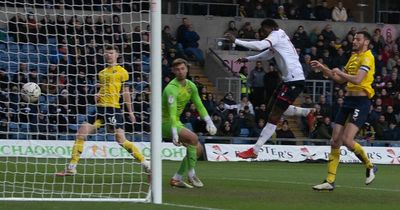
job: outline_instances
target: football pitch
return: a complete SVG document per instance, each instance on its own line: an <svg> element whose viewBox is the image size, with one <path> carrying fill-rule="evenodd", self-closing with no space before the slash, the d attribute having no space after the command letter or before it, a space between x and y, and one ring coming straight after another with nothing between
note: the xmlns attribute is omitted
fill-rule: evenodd
<svg viewBox="0 0 400 210"><path fill-rule="evenodd" d="M369 187L364 184L365 168L360 164L340 164L336 184L336 189L332 192L315 192L310 188L315 184L319 184L326 176L326 163L297 163L275 162L211 162L199 161L196 172L205 184L205 188L195 189L185 189L171 188L168 183L171 176L179 166L179 162L163 161L163 205L136 203L106 202L28 202L0 201L0 210L19 210L23 209L36 210L58 209L67 210L95 210L152 209L279 209L320 209L324 210L331 209L339 210L350 209L360 209L364 210L371 209L399 209L400 187L400 169L398 165L378 165L379 169L376 179ZM4 163L1 163L0 188L4 190ZM80 175L57 180L54 182L69 182L73 179L78 180ZM87 181L100 183L105 178L100 176L101 180L93 177ZM31 179L28 173L24 179ZM94 188L103 186L95 184ZM21 168L26 169L21 162ZM93 192L97 190L92 187Z"/></svg>

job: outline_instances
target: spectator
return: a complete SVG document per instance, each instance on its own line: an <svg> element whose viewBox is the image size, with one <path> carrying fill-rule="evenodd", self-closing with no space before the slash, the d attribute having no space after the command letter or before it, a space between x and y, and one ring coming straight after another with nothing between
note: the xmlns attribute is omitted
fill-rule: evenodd
<svg viewBox="0 0 400 210"><path fill-rule="evenodd" d="M238 28L237 30L235 21L229 21L228 27L229 28L225 30L224 34L228 33L232 34L236 36L238 36Z"/></svg>
<svg viewBox="0 0 400 210"><path fill-rule="evenodd" d="M332 19L337 22L346 22L348 17L347 16L347 12L343 5L342 1L338 1L337 6L334 7L332 11Z"/></svg>
<svg viewBox="0 0 400 210"><path fill-rule="evenodd" d="M265 18L266 16L265 10L262 5L263 4L257 3L255 8L253 12L253 17L256 18Z"/></svg>
<svg viewBox="0 0 400 210"><path fill-rule="evenodd" d="M214 98L214 94L212 93L207 93L207 95L206 100L203 100L203 104L206 109L208 113L213 114L215 113L217 108L217 104Z"/></svg>
<svg viewBox="0 0 400 210"><path fill-rule="evenodd" d="M26 21L23 17L21 13L17 13L15 16L10 19L8 23L8 27L9 35L14 38L14 41L17 42L21 42L26 43L27 41L27 32Z"/></svg>
<svg viewBox="0 0 400 210"><path fill-rule="evenodd" d="M304 55L303 59L303 63L302 61L301 63L305 77L308 78L309 73L312 71L313 71L310 64L311 60L311 56L309 54L305 54L307 55Z"/></svg>
<svg viewBox="0 0 400 210"><path fill-rule="evenodd" d="M311 68L311 70L308 75L307 80L326 80L326 78L323 74L323 72L318 69L315 68Z"/></svg>
<svg viewBox="0 0 400 210"><path fill-rule="evenodd" d="M294 134L289 127L289 122L286 120L285 119L282 123L282 124L281 128L276 130L276 138L281 138L285 139L292 138L296 138ZM281 141L281 144L288 145L294 145L297 143L294 141Z"/></svg>
<svg viewBox="0 0 400 210"><path fill-rule="evenodd" d="M341 69L345 66L348 59L349 55L345 53L344 49L341 47L340 46L337 50L336 56L334 56L333 61L333 68L339 68Z"/></svg>
<svg viewBox="0 0 400 210"><path fill-rule="evenodd" d="M383 115L385 116L385 120L390 124L391 123L397 124L396 115L395 117L393 106L387 106L386 109L385 113Z"/></svg>
<svg viewBox="0 0 400 210"><path fill-rule="evenodd" d="M319 104L318 102L319 106L320 104L321 110L320 112L323 117L327 116L331 118L332 116L332 108L331 103L330 105L327 101L326 95L320 95L319 100Z"/></svg>
<svg viewBox="0 0 400 210"><path fill-rule="evenodd" d="M225 108L225 104L224 104L223 100L220 100L218 104L214 113L215 114L216 114L221 117L222 120L225 120L227 115L229 111L229 110Z"/></svg>
<svg viewBox="0 0 400 210"><path fill-rule="evenodd" d="M184 51L187 56L194 56L197 62L198 61L201 66L204 66L205 62L204 56L202 50L198 48L199 46L198 41L200 40L200 36L193 30L193 26L190 24L186 31L185 31L183 39L183 45Z"/></svg>
<svg viewBox="0 0 400 210"><path fill-rule="evenodd" d="M285 8L281 5L280 7L279 5L277 12L274 17L276 19L286 20L288 19L286 14L285 12Z"/></svg>
<svg viewBox="0 0 400 210"><path fill-rule="evenodd" d="M245 6L244 5L240 5L239 8L239 16L243 18L249 17L249 14Z"/></svg>
<svg viewBox="0 0 400 210"><path fill-rule="evenodd" d="M380 106L374 106L376 107L371 106L370 113L369 113L367 122L371 124L373 126L375 126L375 123L378 121L379 117L382 113L382 106L378 105Z"/></svg>
<svg viewBox="0 0 400 210"><path fill-rule="evenodd" d="M321 32L322 35L324 36L328 43L332 41L334 41L338 38L337 37L333 31L332 30L332 26L331 24L327 24ZM352 39L350 43L352 43L353 40Z"/></svg>
<svg viewBox="0 0 400 210"><path fill-rule="evenodd" d="M288 19L298 19L298 12L296 6L293 2L293 0L287 0L282 6L284 7L286 15L287 15Z"/></svg>
<svg viewBox="0 0 400 210"><path fill-rule="evenodd" d="M254 115L255 114L254 109L252 104L248 99L248 97L244 96L241 100L237 107L238 107L238 112L243 111L247 108L247 109L250 113L250 114Z"/></svg>
<svg viewBox="0 0 400 210"><path fill-rule="evenodd" d="M305 31L303 26L299 25L297 29L292 38L292 42L295 47L298 48L302 49L303 52L308 48L310 47L309 38L306 31Z"/></svg>
<svg viewBox="0 0 400 210"><path fill-rule="evenodd" d="M182 24L177 28L176 35L177 42L182 45L185 41L185 32L188 31L189 25L191 25L190 20L188 18L184 17L183 19L182 17Z"/></svg>
<svg viewBox="0 0 400 210"><path fill-rule="evenodd" d="M244 109L239 112L239 116L243 116L243 127L240 128L244 128L248 129L249 133L248 132L247 137L250 136L253 129L256 126L255 121L256 123L254 114L251 113L249 107L245 106Z"/></svg>
<svg viewBox="0 0 400 210"><path fill-rule="evenodd" d="M375 138L375 132L373 128L374 127L369 124L371 123L366 122L360 129L356 137L356 139L359 139L362 143L362 141L366 141L367 143L371 143Z"/></svg>
<svg viewBox="0 0 400 210"><path fill-rule="evenodd" d="M265 119L261 118L260 118L256 121L257 123L257 125L256 126L251 133L251 136L254 137L259 137L263 128L264 128L265 124Z"/></svg>
<svg viewBox="0 0 400 210"><path fill-rule="evenodd" d="M337 99L336 97L336 101L334 105L333 103L332 110L332 114L333 112L332 116L335 117L336 117L337 113L343 105L344 100L343 97L338 97Z"/></svg>
<svg viewBox="0 0 400 210"><path fill-rule="evenodd" d="M299 10L298 18L301 20L310 20L315 19L314 13L314 9L310 1L308 1L300 7Z"/></svg>
<svg viewBox="0 0 400 210"><path fill-rule="evenodd" d="M260 101L262 102L260 103L269 102L274 92L279 86L279 85L282 81L279 71L276 68L274 64L274 63L271 62L269 65L267 70L265 74L264 75L264 91L263 91L265 95L264 101ZM260 95L257 96L260 97Z"/></svg>
<svg viewBox="0 0 400 210"><path fill-rule="evenodd" d="M384 131L388 129L389 127L388 122L386 120L384 115L382 114L381 114L378 119L376 123L375 121L374 128L375 132L375 138L378 140L383 140L384 138Z"/></svg>
<svg viewBox="0 0 400 210"><path fill-rule="evenodd" d="M252 11L253 12L255 6L254 1L250 0L239 0L240 8L239 6L240 12L240 16L243 17L253 17ZM244 9L244 11L241 10L241 7L245 8Z"/></svg>
<svg viewBox="0 0 400 210"><path fill-rule="evenodd" d="M8 92L9 88L9 77L7 72L4 68L0 68L0 92Z"/></svg>
<svg viewBox="0 0 400 210"><path fill-rule="evenodd" d="M267 107L266 104L262 103L259 107L259 108L255 110L255 115L256 121L260 121L258 120L263 119L264 121L264 125L265 123L266 122L268 118L269 112L266 107Z"/></svg>
<svg viewBox="0 0 400 210"><path fill-rule="evenodd" d="M318 37L321 33L320 29L318 27L314 27L316 28L313 28L308 37L309 37L309 41L311 46L315 46L318 40ZM313 60L315 60L314 58Z"/></svg>
<svg viewBox="0 0 400 210"><path fill-rule="evenodd" d="M233 134L233 136L238 136L240 132L240 124L239 119L234 116L233 112L229 112L227 115L225 122L226 121L230 123L230 126Z"/></svg>
<svg viewBox="0 0 400 210"><path fill-rule="evenodd" d="M383 138L381 140L398 141L400 136L400 130L397 126L395 122L390 122L388 127L389 128L385 130L383 134ZM390 144L386 144L383 146L390 146Z"/></svg>
<svg viewBox="0 0 400 210"><path fill-rule="evenodd" d="M331 19L331 14L332 14L331 10L328 6L328 4L326 0L323 0L321 4L315 7L315 12L314 14L316 18L316 20L325 21L330 21Z"/></svg>
<svg viewBox="0 0 400 210"><path fill-rule="evenodd" d="M317 139L331 139L333 129L331 125L331 121L329 116L326 116L319 120L318 120L317 124L314 131L313 130L312 138Z"/></svg>
<svg viewBox="0 0 400 210"><path fill-rule="evenodd" d="M184 126L188 129L192 131L194 131L193 126L194 128L194 126L197 122L196 118L193 117L190 111L186 111L185 110L184 115L182 115L180 119Z"/></svg>
<svg viewBox="0 0 400 210"><path fill-rule="evenodd" d="M257 61L256 64L255 68L250 72L248 79L248 83L251 89L250 99L253 103L255 107L258 107L260 104L265 102L265 94L264 89L265 91L264 82L264 77L266 73L263 68L262 63L261 61Z"/></svg>
<svg viewBox="0 0 400 210"><path fill-rule="evenodd" d="M228 94L227 92L223 99L224 107L225 109L229 110L229 112L234 114L235 115L239 112L237 111L238 107L237 102L236 103L234 99L233 100L233 95L230 91Z"/></svg>
<svg viewBox="0 0 400 210"><path fill-rule="evenodd" d="M279 5L279 0L273 0L267 7L267 13L268 17L273 18L274 18L274 15L277 14L278 9Z"/></svg>
<svg viewBox="0 0 400 210"><path fill-rule="evenodd" d="M167 51L172 48L173 48L173 40L176 38L171 34L171 30L170 26L166 25L165 25L162 31L162 41L165 45L165 47Z"/></svg>
<svg viewBox="0 0 400 210"><path fill-rule="evenodd" d="M248 70L247 66L243 65L241 67L239 71L239 75L241 82L241 97L246 96L248 97L251 91L250 90L248 82Z"/></svg>
<svg viewBox="0 0 400 210"><path fill-rule="evenodd" d="M234 136L234 133L230 122L226 121L222 124L224 125L219 129L218 128L217 135L220 136Z"/></svg>
<svg viewBox="0 0 400 210"><path fill-rule="evenodd" d="M239 32L239 37L245 39L255 39L255 32L252 27L250 22L246 22L243 26L239 31L238 34Z"/></svg>

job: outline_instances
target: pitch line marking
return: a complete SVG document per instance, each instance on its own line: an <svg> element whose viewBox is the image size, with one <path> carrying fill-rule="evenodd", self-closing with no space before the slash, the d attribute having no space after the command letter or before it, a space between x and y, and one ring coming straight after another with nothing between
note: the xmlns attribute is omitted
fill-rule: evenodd
<svg viewBox="0 0 400 210"><path fill-rule="evenodd" d="M236 178L219 178L219 180L226 180L239 181L258 182L269 182L274 183L291 184L302 185L313 186L314 184L302 182L298 182L282 181L276 181L260 179L254 179ZM384 188L366 187L360 187L350 186L340 185L336 185L336 187L346 188L351 189L373 190L379 191L394 192L400 192L400 189L388 189Z"/></svg>
<svg viewBox="0 0 400 210"><path fill-rule="evenodd" d="M197 206L187 205L181 204L167 203L163 203L160 205L172 206L181 207L193 209L197 209L210 210L224 210L222 209L215 208L205 207Z"/></svg>

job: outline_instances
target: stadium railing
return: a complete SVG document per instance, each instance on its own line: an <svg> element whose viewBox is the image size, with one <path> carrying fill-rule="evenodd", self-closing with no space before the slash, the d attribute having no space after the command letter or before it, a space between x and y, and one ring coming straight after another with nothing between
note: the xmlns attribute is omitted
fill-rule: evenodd
<svg viewBox="0 0 400 210"><path fill-rule="evenodd" d="M239 12L239 4L225 3L221 3L201 2L194 2L178 1L178 14L186 14L191 15L195 14L200 15L208 15L206 16L214 15L221 15L219 12L215 14L211 11L214 9L218 10L218 9L226 11L232 11L232 8L234 8L234 15L232 16L238 16ZM232 12L228 12L226 16L230 16ZM201 8L195 8L196 6Z"/></svg>

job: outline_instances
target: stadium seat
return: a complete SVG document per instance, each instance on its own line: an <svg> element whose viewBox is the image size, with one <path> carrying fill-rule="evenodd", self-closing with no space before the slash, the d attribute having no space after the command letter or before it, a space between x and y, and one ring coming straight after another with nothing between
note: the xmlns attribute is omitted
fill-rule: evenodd
<svg viewBox="0 0 400 210"><path fill-rule="evenodd" d="M31 44L20 44L20 50L21 52L30 53L37 53L37 49L35 45Z"/></svg>
<svg viewBox="0 0 400 210"><path fill-rule="evenodd" d="M28 54L24 53L18 53L17 57L18 55L18 62L22 62L27 63L28 61Z"/></svg>
<svg viewBox="0 0 400 210"><path fill-rule="evenodd" d="M16 62L9 62L8 68L9 72L13 73L17 73L18 71L19 66L18 65Z"/></svg>
<svg viewBox="0 0 400 210"><path fill-rule="evenodd" d="M19 52L19 49L18 44L9 43L8 46L8 50L11 52L16 52L14 53Z"/></svg>
<svg viewBox="0 0 400 210"><path fill-rule="evenodd" d="M80 124L86 121L87 121L87 116L86 115L78 114L77 116L78 124Z"/></svg>
<svg viewBox="0 0 400 210"><path fill-rule="evenodd" d="M39 44L38 47L38 52L41 54L48 54L48 46L47 45Z"/></svg>
<svg viewBox="0 0 400 210"><path fill-rule="evenodd" d="M27 123L19 123L19 131L22 132L29 132L29 124Z"/></svg>
<svg viewBox="0 0 400 210"><path fill-rule="evenodd" d="M107 134L106 137L106 141L108 141L112 142L116 140L115 137L115 135L113 134Z"/></svg>
<svg viewBox="0 0 400 210"><path fill-rule="evenodd" d="M7 49L7 48L6 44L0 43L0 51L6 51Z"/></svg>
<svg viewBox="0 0 400 210"><path fill-rule="evenodd" d="M37 53L33 54L27 54L29 55L28 58L29 63L38 63L39 59L39 57Z"/></svg>
<svg viewBox="0 0 400 210"><path fill-rule="evenodd" d="M43 74L47 74L48 72L48 66L46 64L42 64L40 62L38 66L39 68L38 72Z"/></svg>
<svg viewBox="0 0 400 210"><path fill-rule="evenodd" d="M56 45L57 43L57 39L53 37L49 37L48 39L48 43L51 45Z"/></svg>

